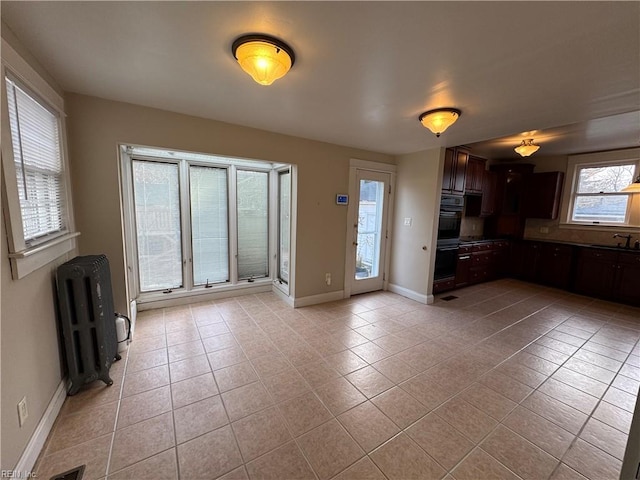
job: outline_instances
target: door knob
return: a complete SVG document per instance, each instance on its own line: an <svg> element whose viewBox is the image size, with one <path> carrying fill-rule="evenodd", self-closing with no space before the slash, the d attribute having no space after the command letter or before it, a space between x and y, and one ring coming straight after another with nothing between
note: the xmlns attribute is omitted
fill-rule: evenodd
<svg viewBox="0 0 640 480"><path fill-rule="evenodd" d="M357 246L359 244L357 242L353 242L353 246Z"/></svg>

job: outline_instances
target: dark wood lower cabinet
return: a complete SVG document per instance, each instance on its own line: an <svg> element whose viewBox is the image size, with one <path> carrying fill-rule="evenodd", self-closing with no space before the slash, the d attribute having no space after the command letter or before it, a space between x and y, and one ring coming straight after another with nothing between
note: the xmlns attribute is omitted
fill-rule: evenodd
<svg viewBox="0 0 640 480"><path fill-rule="evenodd" d="M636 305L640 305L640 251L592 247L577 245L537 241L519 241L498 240L490 242L462 245L458 251L458 261L455 277L451 277L434 282L434 294L506 276L520 279L578 293L584 295Z"/></svg>
<svg viewBox="0 0 640 480"><path fill-rule="evenodd" d="M582 248L579 254L576 275L575 292L596 297L628 303L634 305L640 305L640 253L600 249Z"/></svg>

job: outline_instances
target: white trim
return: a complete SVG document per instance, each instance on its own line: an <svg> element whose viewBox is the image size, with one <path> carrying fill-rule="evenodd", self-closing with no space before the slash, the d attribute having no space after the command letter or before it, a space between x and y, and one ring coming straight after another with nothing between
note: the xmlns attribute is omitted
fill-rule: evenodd
<svg viewBox="0 0 640 480"><path fill-rule="evenodd" d="M636 176L640 168L640 148L627 149L568 156L567 165L567 172L565 176L561 207L561 219L560 224L561 228L570 228L581 229L586 226L589 230L592 227L599 228L603 231L609 231L628 228L638 228L638 225L628 224L633 219L629 218L630 209L628 209L625 224L597 224L582 222L575 222L571 220L571 216L575 195L574 191L577 181L578 167L593 165L604 165L608 163L634 163L637 165L636 170Z"/></svg>
<svg viewBox="0 0 640 480"><path fill-rule="evenodd" d="M67 392L67 379L63 378L59 384L43 415L20 458L14 470L18 472L32 472L36 462L65 400Z"/></svg>
<svg viewBox="0 0 640 480"><path fill-rule="evenodd" d="M64 100L53 87L39 75L37 71L15 51L11 45L2 38L2 63L9 67L9 70L21 80L26 83L33 89L36 94L44 99L49 103L51 107L55 108L62 117L65 117L64 108Z"/></svg>
<svg viewBox="0 0 640 480"><path fill-rule="evenodd" d="M294 307L294 299L290 296L288 295L275 284L273 284L272 292L288 305L292 307Z"/></svg>
<svg viewBox="0 0 640 480"><path fill-rule="evenodd" d="M226 285L218 288L204 289L189 292L183 291L176 291L171 294L160 294L151 298L137 298L137 311L176 306L225 298L268 292L272 292L272 283L270 279L266 281L234 285Z"/></svg>
<svg viewBox="0 0 640 480"><path fill-rule="evenodd" d="M17 280L21 279L36 270L54 261L69 252L75 249L77 244L76 237L80 235L79 233L72 233L58 239L53 243L42 245L35 252L27 251L9 255L11 264L13 278Z"/></svg>
<svg viewBox="0 0 640 480"><path fill-rule="evenodd" d="M425 295L406 288L398 285L389 283L388 288L392 293L395 293L405 297L423 304L429 304L433 303L434 299L433 295Z"/></svg>
<svg viewBox="0 0 640 480"><path fill-rule="evenodd" d="M395 173L397 169L396 165L378 162L357 159L351 158L349 163L350 168L355 168L373 171L388 173Z"/></svg>
<svg viewBox="0 0 640 480"><path fill-rule="evenodd" d="M324 303L336 301L341 300L346 297L343 290L338 290L340 291L335 291L321 294L297 298L294 299L293 304L294 308L309 306Z"/></svg>

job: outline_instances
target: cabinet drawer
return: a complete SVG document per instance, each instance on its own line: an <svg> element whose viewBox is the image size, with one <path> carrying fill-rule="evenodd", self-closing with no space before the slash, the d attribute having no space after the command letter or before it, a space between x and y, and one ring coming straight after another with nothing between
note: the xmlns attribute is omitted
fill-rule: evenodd
<svg viewBox="0 0 640 480"><path fill-rule="evenodd" d="M603 261L608 261L615 262L617 259L618 252L601 249L591 248L583 248L580 252L580 257L587 259L595 259Z"/></svg>
<svg viewBox="0 0 640 480"><path fill-rule="evenodd" d="M454 289L455 287L455 278L453 277L443 279L434 281L433 290L433 294L438 293Z"/></svg>
<svg viewBox="0 0 640 480"><path fill-rule="evenodd" d="M463 255L471 253L472 249L472 246L468 245L464 245L466 246L459 246L458 250L458 254L461 255Z"/></svg>
<svg viewBox="0 0 640 480"><path fill-rule="evenodd" d="M486 265L490 264L493 257L493 252L488 251L486 252L479 252L472 254L472 265L475 266Z"/></svg>
<svg viewBox="0 0 640 480"><path fill-rule="evenodd" d="M618 263L628 265L635 265L640 266L640 253L635 253L619 252Z"/></svg>
<svg viewBox="0 0 640 480"><path fill-rule="evenodd" d="M489 251L493 249L493 244L491 243L484 243L482 244L473 245L472 248L472 252L478 252Z"/></svg>

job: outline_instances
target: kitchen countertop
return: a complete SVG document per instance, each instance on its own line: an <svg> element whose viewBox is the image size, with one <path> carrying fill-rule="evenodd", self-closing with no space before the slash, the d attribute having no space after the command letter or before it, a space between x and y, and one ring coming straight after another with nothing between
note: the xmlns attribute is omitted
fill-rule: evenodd
<svg viewBox="0 0 640 480"><path fill-rule="evenodd" d="M640 249L633 248L633 242L631 248L619 247L615 245L593 244L556 240L547 240L534 238L532 239L515 240L518 241L537 242L541 243L558 244L586 248L598 248L616 251L640 254ZM514 239L495 238L461 237L460 241L460 245L466 245L481 244L507 240L508 241L514 241Z"/></svg>

